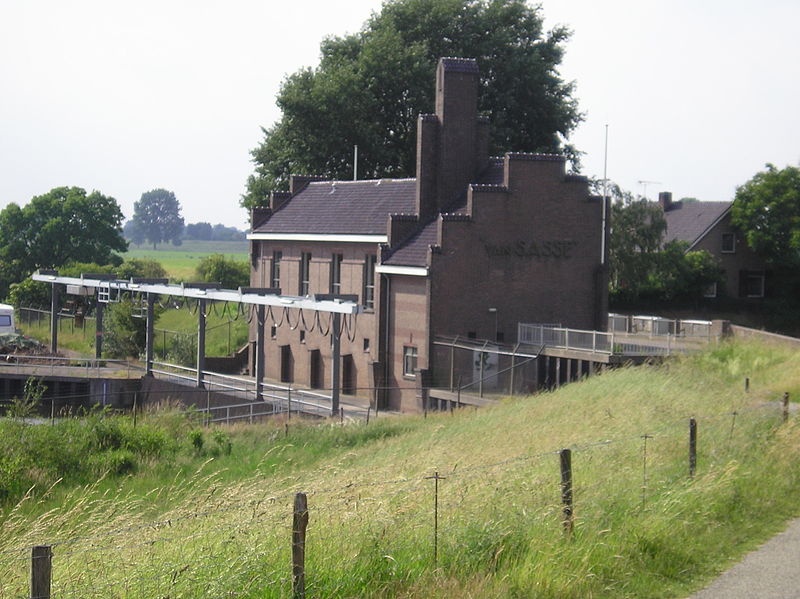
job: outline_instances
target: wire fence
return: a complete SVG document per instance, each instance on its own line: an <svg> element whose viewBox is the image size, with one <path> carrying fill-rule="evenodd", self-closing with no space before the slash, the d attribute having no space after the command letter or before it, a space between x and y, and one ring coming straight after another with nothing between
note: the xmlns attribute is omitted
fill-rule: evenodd
<svg viewBox="0 0 800 599"><path fill-rule="evenodd" d="M201 596L274 597L334 597L363 595L365 582L389 585L472 564L499 562L505 547L528 544L534 535L571 536L582 530L600 535L611 512L637 517L657 505L659 510L671 510L677 494L699 493L692 485L700 477L724 478L730 464L758 456L775 438L775 432L789 421L788 393L779 401L741 410L654 422L651 428L607 439L586 439L558 448L537 448L534 443L512 456L497 461L470 461L468 456L427 473L410 468L407 475L381 477L387 470L342 471L325 482L310 484L298 477L272 478L274 489L255 479L233 484L216 484L212 476L176 483L163 505L172 506L154 520L145 518L154 508L141 499L128 499L124 509L91 492L65 516L49 511L37 525L21 526L0 545L0 597L192 597ZM12 512L6 524L19 521Z"/></svg>

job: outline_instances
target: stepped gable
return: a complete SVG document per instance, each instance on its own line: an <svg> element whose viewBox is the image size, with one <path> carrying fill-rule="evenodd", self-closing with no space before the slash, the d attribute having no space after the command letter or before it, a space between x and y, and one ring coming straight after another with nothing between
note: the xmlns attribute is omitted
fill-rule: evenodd
<svg viewBox="0 0 800 599"><path fill-rule="evenodd" d="M437 220L432 220L412 235L402 244L397 249L393 251L387 259L381 263L393 266L406 266L423 267L427 266L428 247L438 245L438 224Z"/></svg>
<svg viewBox="0 0 800 599"><path fill-rule="evenodd" d="M432 246L438 246L438 217L429 222L394 249L390 249L388 257L382 260L382 264L397 266L406 266L423 267L427 266L428 249ZM503 184L504 176L504 158L490 158L489 163L474 185L487 186L499 186ZM443 220L461 220L470 218L466 213L467 195L466 191L451 205L448 212L440 215Z"/></svg>
<svg viewBox="0 0 800 599"><path fill-rule="evenodd" d="M669 203L664 213L667 224L665 239L666 243L676 240L685 241L692 244L697 240L729 210L732 204L731 202L692 202L676 201Z"/></svg>
<svg viewBox="0 0 800 599"><path fill-rule="evenodd" d="M260 233L348 234L353 235L385 235L387 214L413 212L415 205L415 179L382 179L376 180L311 182L288 201L253 232Z"/></svg>

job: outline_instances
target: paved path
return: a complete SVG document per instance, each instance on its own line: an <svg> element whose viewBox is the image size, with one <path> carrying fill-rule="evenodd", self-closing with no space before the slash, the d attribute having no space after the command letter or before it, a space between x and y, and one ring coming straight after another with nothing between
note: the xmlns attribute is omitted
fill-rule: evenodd
<svg viewBox="0 0 800 599"><path fill-rule="evenodd" d="M759 548L746 555L743 560L724 573L703 590L692 595L687 599L800 599L800 519L791 521L786 530L778 534Z"/></svg>

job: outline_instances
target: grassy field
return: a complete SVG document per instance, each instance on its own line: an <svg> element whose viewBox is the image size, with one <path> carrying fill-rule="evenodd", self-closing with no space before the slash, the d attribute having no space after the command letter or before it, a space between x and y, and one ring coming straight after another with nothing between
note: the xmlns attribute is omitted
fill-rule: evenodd
<svg viewBox="0 0 800 599"><path fill-rule="evenodd" d="M123 258L151 258L159 261L164 267L172 281L191 281L195 279L195 269L203 257L216 253L223 254L227 257L247 262L248 256L248 246L246 241L236 242L185 241L182 246L176 247L169 244L163 244L154 249L145 245L139 246L131 245L127 253L122 254Z"/></svg>
<svg viewBox="0 0 800 599"><path fill-rule="evenodd" d="M30 545L54 542L54 592L89 597L290 596L291 507L295 491L308 493L307 587L310 597L563 598L685 597L740 555L779 530L784 521L800 512L795 499L800 488L800 428L794 416L784 425L777 399L785 391L800 392L800 357L796 352L768 346L738 344L715 347L705 353L650 366L619 368L546 394L506 400L496 407L423 417L383 418L364 423L278 423L230 428L231 454L211 453L213 429L187 434L184 426L176 443L197 451L177 451L161 458L143 454L126 476L110 475L85 487L59 483L47 490L56 475L42 472L39 490L6 509L0 528L0 597L25 595ZM574 478L574 531L567 536L563 524L558 450L571 447ZM697 418L699 435L696 476L688 477L688 418ZM744 393L743 377L750 376L750 393Z"/></svg>

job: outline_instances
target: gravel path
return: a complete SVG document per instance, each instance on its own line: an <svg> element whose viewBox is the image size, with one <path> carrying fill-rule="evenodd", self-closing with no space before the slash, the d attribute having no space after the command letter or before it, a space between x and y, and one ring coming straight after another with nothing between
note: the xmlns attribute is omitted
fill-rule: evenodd
<svg viewBox="0 0 800 599"><path fill-rule="evenodd" d="M757 549L746 555L743 560L721 575L706 588L692 595L688 599L800 599L800 519L791 521L785 531L778 534Z"/></svg>

